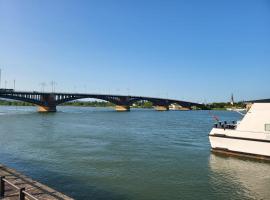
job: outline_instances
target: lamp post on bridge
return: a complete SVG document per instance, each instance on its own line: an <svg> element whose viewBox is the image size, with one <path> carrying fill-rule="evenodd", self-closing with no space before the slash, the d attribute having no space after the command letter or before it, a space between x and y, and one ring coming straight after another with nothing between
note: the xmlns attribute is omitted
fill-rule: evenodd
<svg viewBox="0 0 270 200"><path fill-rule="evenodd" d="M56 82L55 81L51 81L50 83L51 85L52 93L56 92L55 91Z"/></svg>
<svg viewBox="0 0 270 200"><path fill-rule="evenodd" d="M46 84L47 83L43 82L41 83L40 84L41 88L41 92L44 92Z"/></svg>

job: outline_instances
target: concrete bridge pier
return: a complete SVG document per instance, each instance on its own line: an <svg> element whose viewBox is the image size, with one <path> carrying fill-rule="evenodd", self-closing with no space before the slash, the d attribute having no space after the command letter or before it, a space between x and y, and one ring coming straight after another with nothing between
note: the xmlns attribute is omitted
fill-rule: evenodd
<svg viewBox="0 0 270 200"><path fill-rule="evenodd" d="M56 104L55 95L53 94L45 94L41 96L41 101L43 105L39 105L38 108L38 112L54 112L58 111L56 109Z"/></svg>
<svg viewBox="0 0 270 200"><path fill-rule="evenodd" d="M56 112L57 111L56 106L38 106L38 112Z"/></svg>
<svg viewBox="0 0 270 200"><path fill-rule="evenodd" d="M116 105L115 108L116 111L121 112L130 111L130 106L128 105Z"/></svg>
<svg viewBox="0 0 270 200"><path fill-rule="evenodd" d="M165 105L158 105L153 107L156 109L154 110L159 111L168 111L169 110L169 106Z"/></svg>

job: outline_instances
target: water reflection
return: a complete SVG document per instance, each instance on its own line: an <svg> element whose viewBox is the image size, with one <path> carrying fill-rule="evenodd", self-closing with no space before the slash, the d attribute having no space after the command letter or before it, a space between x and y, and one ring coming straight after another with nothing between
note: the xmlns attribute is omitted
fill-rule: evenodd
<svg viewBox="0 0 270 200"><path fill-rule="evenodd" d="M212 186L216 191L221 189L222 186L222 191L226 192L226 189L230 191L232 196L236 197L240 197L243 199L270 199L270 163L248 160L225 156L217 154L211 154L210 156L209 163L211 172L210 175L210 182Z"/></svg>

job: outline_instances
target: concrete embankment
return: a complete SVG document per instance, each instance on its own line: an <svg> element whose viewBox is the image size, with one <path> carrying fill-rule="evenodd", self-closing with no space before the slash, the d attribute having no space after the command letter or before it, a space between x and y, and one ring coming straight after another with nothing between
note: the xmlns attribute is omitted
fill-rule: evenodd
<svg viewBox="0 0 270 200"><path fill-rule="evenodd" d="M2 184L2 188L0 188L0 193L2 193L2 197L0 197L0 199L9 200L18 200L20 193L23 197L23 199L47 200L71 200L73 199L45 185L31 179L22 174L21 174L16 171L5 166L0 164L0 175ZM0 185L1 187L1 182Z"/></svg>

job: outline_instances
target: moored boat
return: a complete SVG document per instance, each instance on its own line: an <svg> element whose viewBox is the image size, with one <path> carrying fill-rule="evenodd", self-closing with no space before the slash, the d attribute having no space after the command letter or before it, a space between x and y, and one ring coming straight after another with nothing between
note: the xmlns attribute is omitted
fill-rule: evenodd
<svg viewBox="0 0 270 200"><path fill-rule="evenodd" d="M217 123L211 131L209 135L209 139L211 144L212 151L245 156L264 159L270 160L270 102L263 102L258 101L257 103L253 103L250 108L246 114L240 122L233 122L229 123L225 121Z"/></svg>

